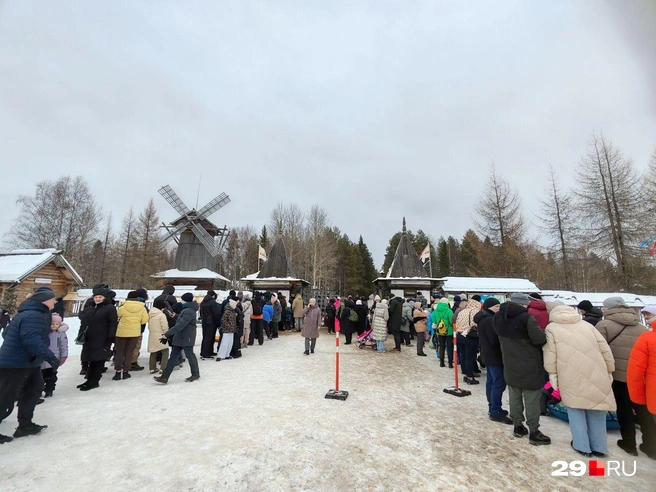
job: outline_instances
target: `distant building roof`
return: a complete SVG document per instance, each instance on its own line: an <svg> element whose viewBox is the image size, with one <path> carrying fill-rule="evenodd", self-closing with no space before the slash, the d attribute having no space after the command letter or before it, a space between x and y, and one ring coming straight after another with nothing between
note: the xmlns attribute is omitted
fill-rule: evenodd
<svg viewBox="0 0 656 492"><path fill-rule="evenodd" d="M283 278L295 278L287 256L286 249L282 238L279 238L275 243L268 255L268 256L257 276L258 279Z"/></svg>
<svg viewBox="0 0 656 492"><path fill-rule="evenodd" d="M567 305L574 306L578 305L581 301L586 300L590 301L593 306L602 307L604 300L610 297L622 297L625 301L627 306L640 308L648 305L652 305L656 304L656 297L648 295L641 295L624 292L614 293L584 293L568 291L546 290L541 292L543 299L551 301L559 300Z"/></svg>
<svg viewBox="0 0 656 492"><path fill-rule="evenodd" d="M230 280L221 275L206 268L193 271L182 271L178 269L172 269L157 273L151 276L152 278L187 279L213 279L227 281L229 282Z"/></svg>
<svg viewBox="0 0 656 492"><path fill-rule="evenodd" d="M449 276L443 278L444 284L442 288L445 292L456 293L510 293L514 292L535 293L540 291L538 287L532 282L526 279L516 278L496 278L474 277L453 277Z"/></svg>
<svg viewBox="0 0 656 492"><path fill-rule="evenodd" d="M49 263L54 261L57 266L67 271L72 279L79 285L83 285L83 281L81 277L63 256L61 250L50 248L48 249L17 249L7 253L0 253L0 282L5 283L19 283L27 277Z"/></svg>

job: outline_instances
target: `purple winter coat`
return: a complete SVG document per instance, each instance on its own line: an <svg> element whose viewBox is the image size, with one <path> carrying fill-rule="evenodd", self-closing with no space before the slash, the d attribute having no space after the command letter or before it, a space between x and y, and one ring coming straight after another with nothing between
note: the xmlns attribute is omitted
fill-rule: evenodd
<svg viewBox="0 0 656 492"><path fill-rule="evenodd" d="M60 361L63 357L68 357L68 340L66 332L69 328L67 324L62 323L57 330L51 330L49 334L49 348ZM51 368L50 364L46 362L42 362L41 369Z"/></svg>

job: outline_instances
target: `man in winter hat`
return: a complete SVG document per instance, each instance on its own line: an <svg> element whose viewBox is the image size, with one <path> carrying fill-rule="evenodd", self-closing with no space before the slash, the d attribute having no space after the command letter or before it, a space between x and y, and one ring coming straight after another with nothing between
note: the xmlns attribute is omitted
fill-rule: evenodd
<svg viewBox="0 0 656 492"><path fill-rule="evenodd" d="M45 360L56 370L60 364L59 360L49 348L50 313L56 302L55 293L49 287L41 287L19 306L17 315L11 320L4 333L4 342L0 348L0 418L6 418L13 412L14 402L18 401L18 425L13 436L17 438L39 433L47 427L32 422L35 407L43 389L44 383L40 367ZM0 435L0 444L12 441L11 437Z"/></svg>
<svg viewBox="0 0 656 492"><path fill-rule="evenodd" d="M592 303L588 300L583 300L576 306L582 316L583 320L595 326L603 317L603 313L601 309L597 307L593 307Z"/></svg>

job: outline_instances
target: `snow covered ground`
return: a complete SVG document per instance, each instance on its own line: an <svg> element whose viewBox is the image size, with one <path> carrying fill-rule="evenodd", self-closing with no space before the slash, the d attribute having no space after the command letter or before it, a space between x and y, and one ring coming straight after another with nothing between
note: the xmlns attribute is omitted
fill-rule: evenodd
<svg viewBox="0 0 656 492"><path fill-rule="evenodd" d="M36 408L35 422L50 425L42 434L0 446L0 491L213 491L225 490L274 491L308 490L331 491L361 490L540 491L656 491L656 463L642 455L636 459L638 471L635 477L551 477L555 460L573 461L582 458L568 446L571 438L567 424L554 418L542 418L542 430L553 439L552 446L533 447L525 439L512 438L511 427L488 421L483 376L470 397L456 398L441 391L453 383L451 370L440 367L434 355L419 359L413 347L398 354L377 354L369 349L359 350L354 345L342 347L342 388L350 392L347 402L324 400L325 391L334 387L334 339L322 329L315 355L303 356L303 339L297 334L281 334L281 338L245 349L243 358L231 361L200 361L201 381L187 384L188 367L174 372L168 385L155 384L147 370L135 373L129 381L113 381L104 376L99 389L84 393L74 387L83 380L79 373L79 348L71 343L77 331L77 320L69 319L72 356L62 368L55 396ZM619 432L608 435L612 460L631 458L615 445ZM16 424L16 413L0 424L0 433L11 434ZM142 355L141 364L147 365L147 355Z"/></svg>

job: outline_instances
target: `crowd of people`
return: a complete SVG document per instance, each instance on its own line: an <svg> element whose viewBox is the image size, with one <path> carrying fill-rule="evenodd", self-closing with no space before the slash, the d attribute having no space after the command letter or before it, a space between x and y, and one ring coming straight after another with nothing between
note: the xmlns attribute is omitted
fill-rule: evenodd
<svg viewBox="0 0 656 492"><path fill-rule="evenodd" d="M202 332L200 359L222 361L240 358L245 348L278 338L280 330L297 330L304 339L304 356L314 354L321 326L325 324L329 333L340 332L348 346L354 337L371 336L378 354L386 353L385 345L390 335L394 343L391 354L416 344L416 356L425 357L425 345L434 350L441 368L453 369L457 361L466 385L476 386L484 370L489 419L512 426L515 438L526 437L535 445L550 444L551 440L540 431L540 417L547 414L548 402L561 402L566 408L572 436L571 447L583 456L607 456L606 412L616 412L621 432L618 446L634 457L639 450L656 460L656 334L651 325L656 323L656 306L646 306L642 311L649 328L641 323L639 314L620 297L606 298L603 310L584 300L575 308L556 302L545 302L539 294L516 293L503 302L495 297L456 295L452 301L436 293L429 301L420 292L412 298L372 296L358 300L350 296L327 300L323 309L313 297L306 303L298 293L290 304L282 293L255 292L253 296L232 290L220 303L216 292L210 290L199 305L189 291L176 298L174 286L166 286L147 308L148 293L144 288L129 292L126 300L117 307L114 293L106 284L97 284L79 314L80 328L74 342L82 346L80 373L86 380L77 387L82 391L97 389L110 361L114 368L113 381L129 380L132 371L145 370L138 362L146 326L150 372L157 383L166 384L175 369L188 362L191 374L185 382L200 380L199 362L194 352L197 322L200 317ZM56 299L52 290L43 286L19 306L17 315L11 319L3 313L3 343L0 349L0 421L10 415L18 401L18 425L13 437L33 435L47 427L32 422L35 406L55 394L58 368L68 360L68 327L63 321L63 313L55 312ZM508 389L509 410L502 408L503 394ZM637 443L636 424L640 425L642 443ZM0 443L12 441L12 437L0 435Z"/></svg>

